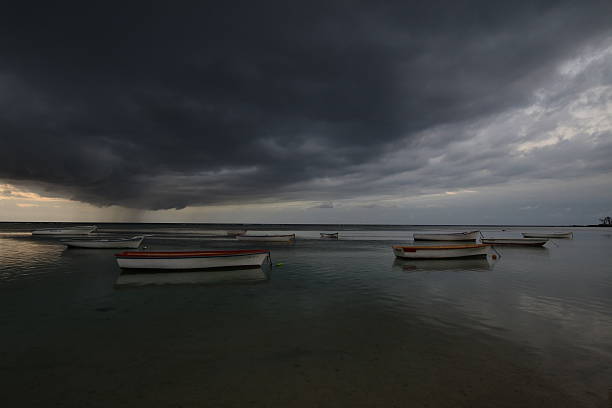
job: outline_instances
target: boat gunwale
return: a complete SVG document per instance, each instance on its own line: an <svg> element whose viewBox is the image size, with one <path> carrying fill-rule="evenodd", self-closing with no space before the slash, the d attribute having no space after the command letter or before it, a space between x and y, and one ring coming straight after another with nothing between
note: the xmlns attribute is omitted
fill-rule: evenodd
<svg viewBox="0 0 612 408"><path fill-rule="evenodd" d="M175 259L198 258L228 257L270 254L270 250L231 250L227 251L163 251L149 252L125 251L114 255L119 259Z"/></svg>

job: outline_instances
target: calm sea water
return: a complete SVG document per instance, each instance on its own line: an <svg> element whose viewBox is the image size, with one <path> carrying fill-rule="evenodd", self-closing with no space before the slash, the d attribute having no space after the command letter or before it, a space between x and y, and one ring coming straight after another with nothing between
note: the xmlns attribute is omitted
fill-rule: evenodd
<svg viewBox="0 0 612 408"><path fill-rule="evenodd" d="M573 228L575 239L550 242L543 248L500 248L501 259L480 260L396 261L390 245L409 242L414 230L440 229L458 231L478 228L263 226L259 229L296 231L296 244L257 244L202 237L204 226L104 225L102 231L117 232L144 231L152 234L145 243L149 249L228 248L270 248L275 267L245 271L202 272L182 280L183 284L160 284L137 287L115 286L120 273L113 256L118 250L67 250L55 240L31 238L29 232L35 225L4 225L0 235L0 385L5 406L50 407L166 406L179 407L316 407L608 407L612 384L612 229ZM521 231L556 230L552 228L481 227L485 237L516 237ZM340 230L340 241L319 241L319 232Z"/></svg>

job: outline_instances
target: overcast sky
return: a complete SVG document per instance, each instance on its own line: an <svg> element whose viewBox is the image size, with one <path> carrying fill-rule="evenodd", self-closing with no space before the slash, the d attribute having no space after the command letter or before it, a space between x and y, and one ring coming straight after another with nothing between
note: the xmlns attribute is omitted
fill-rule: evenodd
<svg viewBox="0 0 612 408"><path fill-rule="evenodd" d="M171 2L67 4L15 2L0 13L0 220L40 220L246 222L549 224L596 223L599 216L612 215L612 1L488 1L284 2L200 2L180 6Z"/></svg>

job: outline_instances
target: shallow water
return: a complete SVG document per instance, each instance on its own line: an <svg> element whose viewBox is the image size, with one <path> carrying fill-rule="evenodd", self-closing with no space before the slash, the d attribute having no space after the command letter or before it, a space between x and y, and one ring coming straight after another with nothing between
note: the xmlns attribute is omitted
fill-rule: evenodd
<svg viewBox="0 0 612 408"><path fill-rule="evenodd" d="M33 226L9 225L0 234L0 369L4 399L11 406L281 406L582 407L607 406L612 379L612 230L575 227L573 240L556 240L541 248L499 247L501 258L421 261L395 260L390 245L409 242L412 231L434 229L458 231L478 228L390 227L343 227L268 226L269 231L296 231L297 243L289 245L239 242L228 238L198 238L206 227L193 225L168 228L160 225L105 225L103 229L112 233L137 231L153 233L145 242L149 249L228 248L270 248L275 267L247 272L206 272L173 278L175 282L148 281L146 276L136 283L149 285L135 288L116 285L120 273L113 256L118 250L67 250L55 240L31 238L25 230ZM482 230L487 237L516 237L521 231L556 230L551 228L490 227ZM319 232L341 230L339 241L318 240Z"/></svg>

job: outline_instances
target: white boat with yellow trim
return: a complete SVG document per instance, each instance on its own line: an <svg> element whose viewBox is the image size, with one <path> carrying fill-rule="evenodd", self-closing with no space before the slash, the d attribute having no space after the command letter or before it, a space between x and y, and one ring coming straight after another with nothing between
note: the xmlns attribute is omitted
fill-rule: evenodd
<svg viewBox="0 0 612 408"><path fill-rule="evenodd" d="M447 233L414 233L413 237L415 241L419 240L424 241L476 241L480 235L480 231L468 231L470 232Z"/></svg>
<svg viewBox="0 0 612 408"><path fill-rule="evenodd" d="M488 254L489 244L464 244L462 245L433 245L429 246L425 245L419 245L411 246L401 245L393 246L393 250L396 257L400 258L419 259L435 259L454 258L487 256Z"/></svg>

